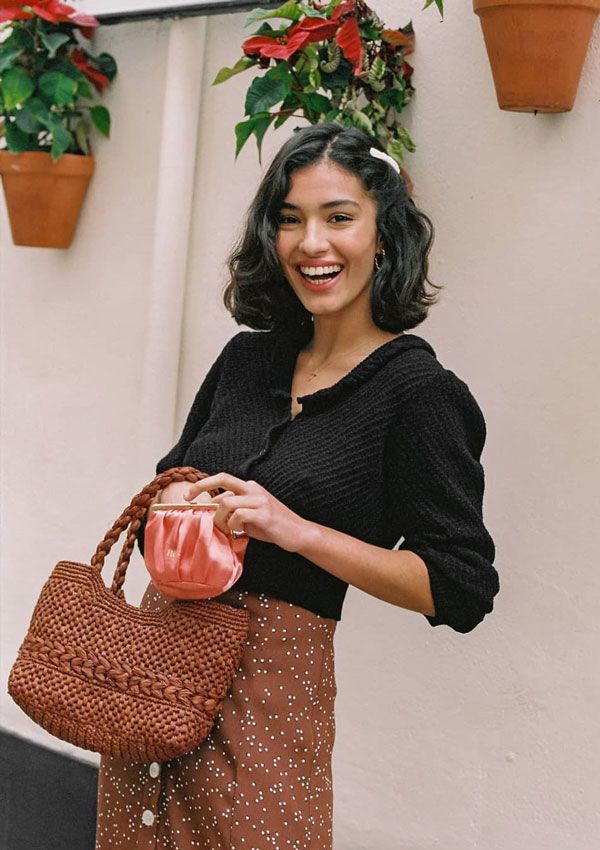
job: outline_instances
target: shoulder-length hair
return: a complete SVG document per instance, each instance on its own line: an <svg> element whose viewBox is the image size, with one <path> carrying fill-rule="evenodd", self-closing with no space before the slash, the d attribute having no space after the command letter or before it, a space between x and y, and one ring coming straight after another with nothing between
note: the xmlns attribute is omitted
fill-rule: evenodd
<svg viewBox="0 0 600 850"><path fill-rule="evenodd" d="M227 262L231 278L223 292L223 303L237 323L260 330L309 328L312 318L283 274L276 252L276 242L282 205L288 193L294 171L327 159L357 176L377 204L376 222L379 240L385 250L381 268L374 273L370 299L373 322L382 329L397 333L414 327L425 319L430 305L437 302L437 294L426 291L426 284L442 289L428 280L428 257L434 238L433 224L426 214L418 209L408 194L405 180L387 163L369 153L371 147L382 148L378 142L359 129L332 123L323 123L299 129L278 151L263 178L249 209L244 229Z"/></svg>

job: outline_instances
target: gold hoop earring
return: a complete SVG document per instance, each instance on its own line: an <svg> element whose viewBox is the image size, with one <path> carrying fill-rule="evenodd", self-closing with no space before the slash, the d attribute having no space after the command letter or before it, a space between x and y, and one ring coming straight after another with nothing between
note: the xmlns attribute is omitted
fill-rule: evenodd
<svg viewBox="0 0 600 850"><path fill-rule="evenodd" d="M380 271L383 265L383 259L385 256L385 251L382 247L375 255L374 262L376 271Z"/></svg>

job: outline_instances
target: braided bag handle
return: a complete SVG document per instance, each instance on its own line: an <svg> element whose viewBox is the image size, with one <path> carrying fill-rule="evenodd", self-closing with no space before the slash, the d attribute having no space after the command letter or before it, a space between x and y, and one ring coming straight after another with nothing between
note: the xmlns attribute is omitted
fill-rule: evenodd
<svg viewBox="0 0 600 850"><path fill-rule="evenodd" d="M129 528L114 574L110 592L116 596L123 597L123 585L140 526L147 511L158 493L171 483L186 481L194 483L210 475L193 467L174 467L158 475L138 493L134 497L98 545L90 563L93 569L100 574L104 565L105 559L123 532ZM209 490L211 497L218 495L218 489Z"/></svg>

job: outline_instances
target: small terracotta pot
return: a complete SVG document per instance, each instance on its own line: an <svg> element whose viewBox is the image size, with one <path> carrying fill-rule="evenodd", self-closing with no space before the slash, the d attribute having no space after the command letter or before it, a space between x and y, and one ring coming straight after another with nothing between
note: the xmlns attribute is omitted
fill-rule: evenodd
<svg viewBox="0 0 600 850"><path fill-rule="evenodd" d="M600 9L600 0L473 0L473 10L479 17L494 80L499 107L504 110L526 112L564 112L572 109L593 26Z"/></svg>
<svg viewBox="0 0 600 850"><path fill-rule="evenodd" d="M49 153L36 151L16 154L3 149L0 153L0 169L14 245L56 248L68 248L72 242L80 210L95 167L95 158L90 155L64 154L54 163Z"/></svg>

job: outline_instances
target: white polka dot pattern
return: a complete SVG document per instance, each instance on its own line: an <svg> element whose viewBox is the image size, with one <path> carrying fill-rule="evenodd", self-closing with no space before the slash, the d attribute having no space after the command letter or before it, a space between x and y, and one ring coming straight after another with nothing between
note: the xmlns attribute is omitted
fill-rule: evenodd
<svg viewBox="0 0 600 850"><path fill-rule="evenodd" d="M151 769L149 765L103 757L99 777L96 849L159 850L274 850L332 850L333 795L331 761L335 735L334 703L337 692L334 665L334 635L337 622L291 603L234 587L217 598L221 601L248 608L251 613L249 634L240 668L208 738L195 751ZM150 587L141 606L156 609L169 601Z"/></svg>

